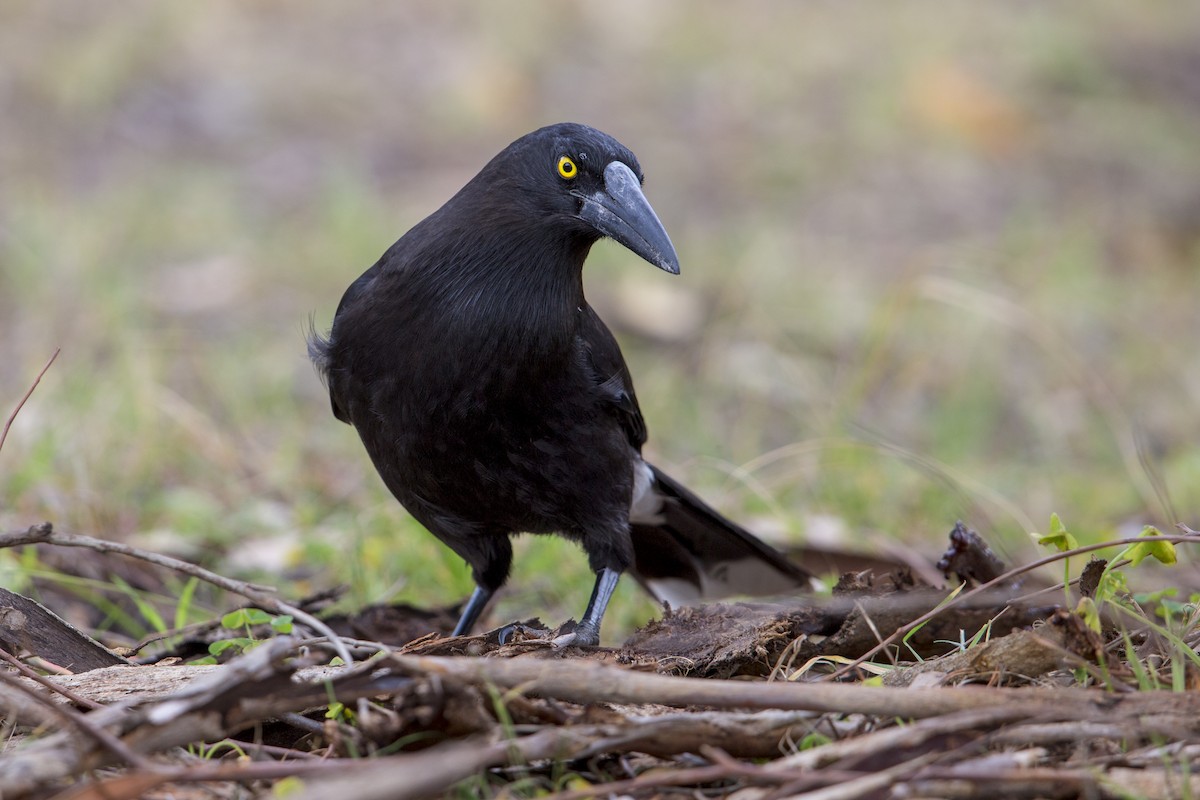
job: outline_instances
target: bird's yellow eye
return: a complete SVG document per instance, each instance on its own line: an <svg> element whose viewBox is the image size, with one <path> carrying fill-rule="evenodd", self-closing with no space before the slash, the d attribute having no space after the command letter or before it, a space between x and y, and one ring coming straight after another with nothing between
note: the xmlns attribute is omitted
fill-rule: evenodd
<svg viewBox="0 0 1200 800"><path fill-rule="evenodd" d="M577 176L578 168L572 159L566 156L562 156L558 161L557 166L558 174L565 179L572 179Z"/></svg>

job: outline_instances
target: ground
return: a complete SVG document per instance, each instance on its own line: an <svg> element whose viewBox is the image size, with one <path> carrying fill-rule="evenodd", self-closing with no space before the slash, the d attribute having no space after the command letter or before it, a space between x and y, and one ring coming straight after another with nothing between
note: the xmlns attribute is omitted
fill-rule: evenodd
<svg viewBox="0 0 1200 800"><path fill-rule="evenodd" d="M373 473L352 430L334 421L302 346L309 317L323 328L348 282L512 139L544 123L577 119L610 132L637 152L647 175L646 192L675 241L684 271L672 278L602 244L587 264L588 296L622 341L649 425L651 456L723 510L783 548L830 547L932 565L956 520L966 520L1012 566L1050 553L1029 534L1050 535L1056 511L1080 545L1198 521L1200 473L1195 424L1200 405L1200 316L1194 312L1200 251L1200 63L1196 4L885 4L684 3L316 4L101 5L55 1L0 10L0 417L6 419L56 348L63 350L13 422L0 451L0 531L21 531L38 522L199 562L223 575L275 585L293 602L345 584L337 612L399 600L430 609L456 604L471 589L467 569L399 510ZM242 601L175 573L29 546L0 551L0 586L34 597L112 646L219 617ZM590 582L584 557L569 544L521 539L512 584L489 620L497 625L538 615L552 626L581 611ZM1194 548L1180 547L1174 571L1145 562L1126 572L1134 591L1174 589L1182 609L1189 599ZM660 612L626 581L606 619L605 644L617 647ZM1062 580L1060 562L1043 579Z"/></svg>

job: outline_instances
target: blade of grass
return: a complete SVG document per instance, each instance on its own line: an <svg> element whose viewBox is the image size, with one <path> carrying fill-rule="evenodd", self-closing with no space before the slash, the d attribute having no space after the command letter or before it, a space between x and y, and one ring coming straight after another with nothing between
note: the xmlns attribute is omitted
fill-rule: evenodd
<svg viewBox="0 0 1200 800"><path fill-rule="evenodd" d="M2 450L9 431L13 422L42 379L61 351L61 348L56 348L54 352L45 365L38 374L31 385L7 419L0 434L0 450Z"/></svg>

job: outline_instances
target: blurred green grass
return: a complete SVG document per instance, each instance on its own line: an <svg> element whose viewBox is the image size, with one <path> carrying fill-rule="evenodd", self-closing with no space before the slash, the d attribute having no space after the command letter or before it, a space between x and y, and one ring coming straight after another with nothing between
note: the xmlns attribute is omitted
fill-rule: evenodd
<svg viewBox="0 0 1200 800"><path fill-rule="evenodd" d="M116 10L83 3L0 4L0 386L9 409L57 345L64 352L19 417L0 457L0 528L48 519L65 528L167 548L230 571L265 572L295 595L346 581L353 601L453 602L470 589L465 568L405 516L378 482L352 431L331 418L322 388L304 358L302 331L310 314L324 327L345 285L510 140L542 124L569 118L601 127L633 147L647 172L647 192L677 244L685 270L678 280L656 273L611 244L596 247L587 271L589 296L622 339L652 435L650 454L721 507L788 543L821 529L851 546L883 535L935 554L956 517L964 518L1017 559L1028 556L1026 534L1058 510L1076 530L1104 536L1130 524L1195 522L1200 503L1200 317L1195 312L1200 261L1200 58L1194 54L1200 11L1188 5L862 4L709 3L509 4L127 4ZM586 562L569 544L524 538L500 617L578 615L586 596ZM633 586L623 586L607 634L612 639L653 612Z"/></svg>

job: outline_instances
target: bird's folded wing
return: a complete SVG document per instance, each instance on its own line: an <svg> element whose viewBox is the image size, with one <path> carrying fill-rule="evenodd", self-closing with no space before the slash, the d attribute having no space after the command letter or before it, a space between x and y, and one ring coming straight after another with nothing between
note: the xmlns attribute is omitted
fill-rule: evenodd
<svg viewBox="0 0 1200 800"><path fill-rule="evenodd" d="M646 464L652 480L640 497L635 497L634 513L631 518L635 560L632 574L656 598L674 607L734 595L764 595L788 593L814 588L813 578L808 572L787 560L784 555L714 510L692 492L653 466Z"/></svg>

